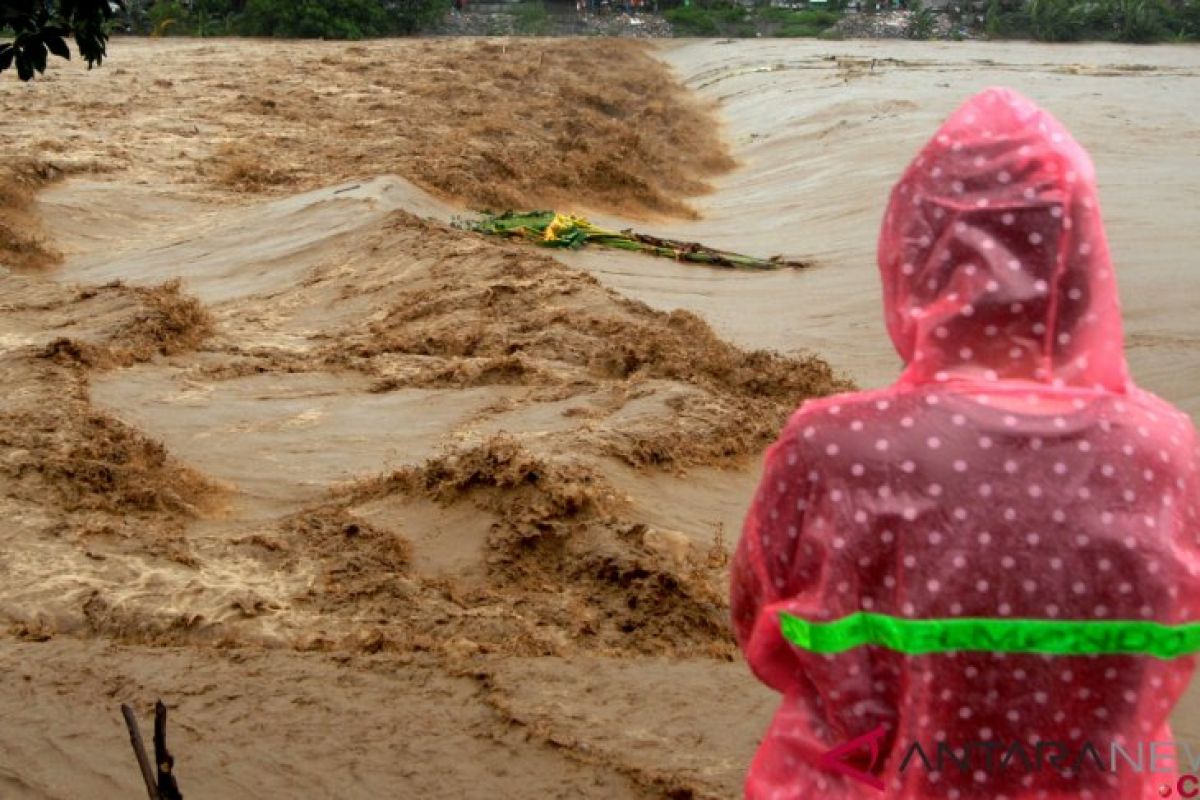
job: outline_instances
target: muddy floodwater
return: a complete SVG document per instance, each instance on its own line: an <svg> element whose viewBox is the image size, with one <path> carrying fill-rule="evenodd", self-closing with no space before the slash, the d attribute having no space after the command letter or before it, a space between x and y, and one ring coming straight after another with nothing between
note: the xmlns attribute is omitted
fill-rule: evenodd
<svg viewBox="0 0 1200 800"><path fill-rule="evenodd" d="M22 159L0 205L0 341L0 675L0 798L134 797L141 786L116 707L162 698L171 705L179 782L187 797L733 798L775 701L737 656L727 623L726 562L758 475L758 456L800 398L890 382L900 369L882 323L874 244L889 189L920 145L962 99L988 85L1011 85L1056 114L1093 155L1121 293L1129 361L1136 381L1200 419L1200 204L1200 48L1174 46L785 41L628 42L404 40L352 44L117 39L102 70L57 64L32 85L0 80L4 156ZM582 212L598 222L750 253L811 259L809 269L759 273L717 270L619 252L553 252L483 239L445 224L472 209L508 205ZM1175 715L1178 739L1200 739L1200 690Z"/></svg>

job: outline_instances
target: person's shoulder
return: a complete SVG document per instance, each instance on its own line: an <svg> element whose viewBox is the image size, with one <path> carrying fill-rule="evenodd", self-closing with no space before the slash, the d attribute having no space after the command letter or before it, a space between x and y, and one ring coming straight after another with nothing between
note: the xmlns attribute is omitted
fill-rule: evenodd
<svg viewBox="0 0 1200 800"><path fill-rule="evenodd" d="M805 399L790 416L784 428L784 436L802 435L804 429L813 426L831 426L852 425L854 420L861 420L865 414L877 414L888 411L907 392L893 385L872 390L850 391Z"/></svg>
<svg viewBox="0 0 1200 800"><path fill-rule="evenodd" d="M1128 438L1142 448L1157 452L1157 457L1165 463L1186 464L1193 462L1199 445L1196 428L1191 417L1168 401L1147 390L1134 386L1124 395L1112 400L1110 430L1123 430Z"/></svg>
<svg viewBox="0 0 1200 800"><path fill-rule="evenodd" d="M1194 424L1190 416L1170 402L1146 389L1133 385L1129 389L1124 398L1124 403L1149 416L1159 417L1178 426L1193 428ZM1117 399L1117 403L1123 402Z"/></svg>
<svg viewBox="0 0 1200 800"><path fill-rule="evenodd" d="M1128 425L1138 429L1140 435L1145 438L1146 429L1165 436L1174 444L1186 448L1195 447L1197 434L1194 422L1190 416L1170 402L1147 390L1133 386L1125 395L1112 401L1114 416L1122 420Z"/></svg>

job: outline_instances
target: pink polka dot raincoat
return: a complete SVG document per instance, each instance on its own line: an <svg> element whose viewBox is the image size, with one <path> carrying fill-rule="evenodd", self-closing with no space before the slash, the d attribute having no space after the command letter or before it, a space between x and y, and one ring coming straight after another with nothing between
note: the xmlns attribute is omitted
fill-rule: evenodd
<svg viewBox="0 0 1200 800"><path fill-rule="evenodd" d="M732 613L738 640L754 673L783 697L748 773L745 796L754 800L829 798L1085 798L1125 800L1155 797L1182 776L1111 761L1113 742L1130 754L1172 738L1167 719L1193 673L1192 657L966 651L908 654L874 643L825 654L794 645L780 630L779 611L811 622L834 621L863 611L908 620L1145 620L1174 626L1196 620L1200 607L1196 436L1190 418L1131 382L1124 357L1118 298L1089 156L1054 118L1011 90L991 89L971 99L949 118L916 157L892 192L878 246L887 329L907 368L889 388L810 400L799 407L767 454L762 481L746 520L732 569ZM822 761L829 749L874 733L877 752L845 756L856 776ZM1183 763L1175 773L1200 772Z"/></svg>

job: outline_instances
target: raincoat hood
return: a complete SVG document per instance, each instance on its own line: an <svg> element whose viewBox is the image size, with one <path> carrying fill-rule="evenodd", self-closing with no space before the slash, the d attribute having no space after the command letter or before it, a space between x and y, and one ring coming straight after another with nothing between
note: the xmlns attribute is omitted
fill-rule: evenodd
<svg viewBox="0 0 1200 800"><path fill-rule="evenodd" d="M1094 168L1088 155L1056 119L1013 90L992 88L969 99L944 124L914 159L892 192L879 242L878 261L882 276L886 327L906 367L904 381L919 382L966 376L986 380L1014 380L1124 392L1128 384L1117 291L1096 193Z"/></svg>

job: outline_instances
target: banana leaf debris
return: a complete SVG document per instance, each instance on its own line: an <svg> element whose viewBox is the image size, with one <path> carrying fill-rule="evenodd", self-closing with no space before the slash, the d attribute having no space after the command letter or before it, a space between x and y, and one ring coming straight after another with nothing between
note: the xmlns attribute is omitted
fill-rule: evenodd
<svg viewBox="0 0 1200 800"><path fill-rule="evenodd" d="M458 221L459 227L480 233L526 240L545 247L578 249L587 244L646 253L655 256L725 268L764 270L808 267L810 262L785 259L779 256L759 258L718 250L696 243L661 238L627 229L619 231L608 230L594 225L584 217L550 211L511 212L487 214L478 219Z"/></svg>

